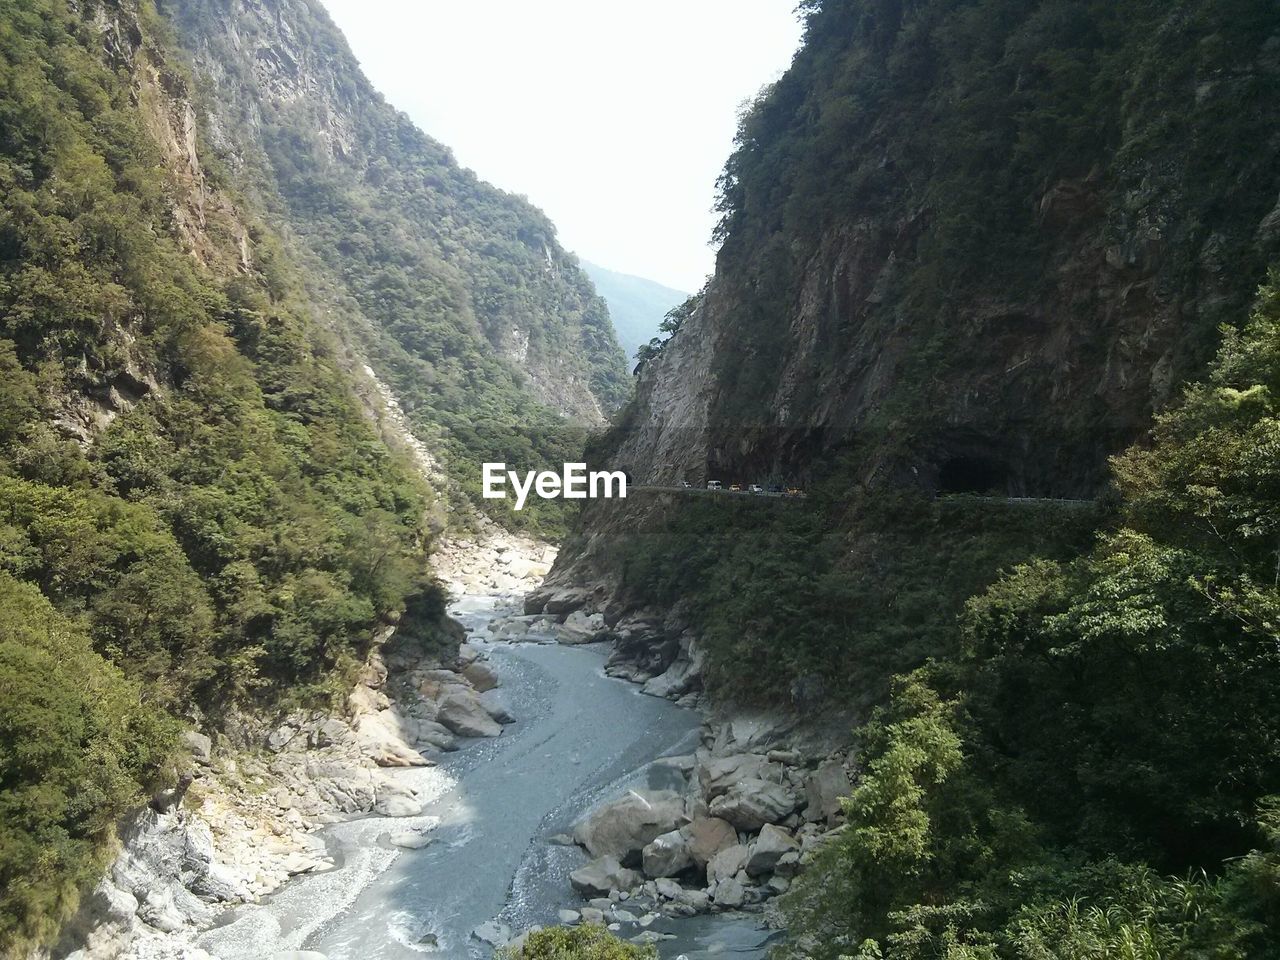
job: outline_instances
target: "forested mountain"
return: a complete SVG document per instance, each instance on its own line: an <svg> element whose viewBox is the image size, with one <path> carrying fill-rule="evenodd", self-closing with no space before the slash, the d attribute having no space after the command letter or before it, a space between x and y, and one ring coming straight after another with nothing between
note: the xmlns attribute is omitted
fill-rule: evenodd
<svg viewBox="0 0 1280 960"><path fill-rule="evenodd" d="M587 587L588 608L640 622L674 608L696 631L715 695L855 724L861 778L846 806L850 826L790 896L795 956L877 958L1247 958L1277 955L1276 807L1280 784L1275 708L1280 699L1275 470L1276 292L1267 272L1280 256L1280 8L1261 0L1108 3L1083 0L810 0L803 46L790 70L748 110L722 180L717 273L639 372L637 397L597 452L648 481L778 482L804 486L808 498L779 504L733 497L636 496L621 508L589 503L548 587ZM672 639L657 632L651 653L657 664Z"/></svg>
<svg viewBox="0 0 1280 960"><path fill-rule="evenodd" d="M596 289L608 304L611 318L620 343L631 366L639 349L660 335L659 327L667 313L686 299L688 295L641 277L620 273L583 261L582 267L591 279Z"/></svg>
<svg viewBox="0 0 1280 960"><path fill-rule="evenodd" d="M526 201L488 185L457 164L448 148L426 136L375 92L318 0L162 0L157 4L194 62L198 104L206 119L210 138L237 183L289 230L311 265L331 319L394 389L421 437L440 455L456 482L478 488L478 463L489 460L534 467L575 458L587 426L598 426L627 397L630 386L606 307L573 257L559 247L551 221Z"/></svg>
<svg viewBox="0 0 1280 960"><path fill-rule="evenodd" d="M537 210L479 182L369 90L337 32L312 3L153 4L147 0L24 0L0 8L0 952L9 957L48 940L104 866L119 818L158 782L173 783L177 731L194 720L214 728L226 713L325 705L346 694L377 633L397 622L402 636L431 637L438 629L442 596L426 564L440 509L408 453L379 431L379 393L360 371L366 357L401 393L424 437L460 477L469 458L529 460L578 449L585 428L622 400L626 378L604 305Z"/></svg>

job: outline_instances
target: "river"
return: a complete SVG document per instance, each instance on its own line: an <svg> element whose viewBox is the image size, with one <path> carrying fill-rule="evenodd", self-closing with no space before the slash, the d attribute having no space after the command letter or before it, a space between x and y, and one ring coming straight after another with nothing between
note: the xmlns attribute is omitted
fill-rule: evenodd
<svg viewBox="0 0 1280 960"><path fill-rule="evenodd" d="M518 932L534 924L555 924L559 908L582 906L567 877L586 858L579 849L554 842L584 811L632 786L673 787L671 767L652 763L657 757L693 753L700 735L700 715L604 675L605 650L598 645L480 644L501 680L502 697L517 721L498 738L468 742L460 751L442 757L439 769L397 771L432 797L421 817L406 820L372 817L327 828L323 835L339 866L329 873L298 877L262 904L233 910L199 944L224 960L261 960L292 951L313 951L308 960L418 960L425 955L462 958L488 958L493 950L472 935L478 926L495 919ZM724 915L655 921L651 928L676 937L658 945L661 956L761 958L768 935L753 915ZM450 609L472 635L483 636L494 609L494 598L464 597ZM433 826L431 843L423 849L397 849L387 834L414 826Z"/></svg>

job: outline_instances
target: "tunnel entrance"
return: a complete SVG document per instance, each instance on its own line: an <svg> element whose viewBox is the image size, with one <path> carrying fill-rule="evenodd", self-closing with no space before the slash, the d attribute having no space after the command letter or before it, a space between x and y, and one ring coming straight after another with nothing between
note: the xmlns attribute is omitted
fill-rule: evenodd
<svg viewBox="0 0 1280 960"><path fill-rule="evenodd" d="M939 494L1005 494L1008 490L1009 472L1007 466L999 461L976 456L958 456L944 461L939 469L938 480Z"/></svg>

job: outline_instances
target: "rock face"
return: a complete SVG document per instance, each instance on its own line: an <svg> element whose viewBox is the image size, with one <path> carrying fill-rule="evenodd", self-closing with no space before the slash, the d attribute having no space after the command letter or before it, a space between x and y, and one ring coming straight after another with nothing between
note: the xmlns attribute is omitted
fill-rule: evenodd
<svg viewBox="0 0 1280 960"><path fill-rule="evenodd" d="M753 113L753 143L733 159L734 187L717 269L700 305L639 375L636 412L619 438L614 466L633 470L638 483L700 482L708 477L803 477L816 456L867 443L863 480L944 490L967 465L985 465L991 484L1009 495L1090 496L1104 477L1105 457L1146 432L1153 412L1208 353L1218 323L1238 323L1267 267L1280 252L1280 172L1280 101L1239 121L1240 142L1261 141L1261 155L1210 148L1217 112L1245 113L1260 89L1280 86L1272 34L1243 38L1218 62L1172 6L1131 13L1130 38L1108 37L1098 43L1126 43L1123 60L1138 64L1144 96L1108 100L1107 119L1128 146L1094 143L1071 169L1051 163L1062 144L1041 140L1030 173L1007 165L1003 146L994 150L985 169L1016 179L1019 210L958 208L966 191L984 192L986 171L942 184L947 165L914 166L908 158L958 148L956 140L990 127L951 109L964 69L937 69L928 84L867 70L859 74L879 105L875 121L835 130L827 104L838 75L865 58L910 57L914 39L897 4L865 11L854 29L851 1L825 4L786 78ZM806 196L768 194L780 155L812 175L877 166L883 176L866 193L840 196L814 181ZM1217 76L1222 68L1234 79L1202 85L1202 97L1175 128L1164 123L1169 106L1155 91L1192 88L1191 75ZM979 249L950 247L943 237L948 225L961 219L985 238L1019 238L990 263ZM873 417L893 402L917 428L907 450L891 449L902 433L880 430ZM1034 28L1036 4L989 26L995 44ZM924 275L954 277L945 308L919 301ZM992 96L1016 82L1024 65L1011 60L983 80ZM912 370L931 355L948 357L924 386ZM1080 419L1071 399L1096 403L1107 415ZM818 159L801 146L817 139L840 145ZM929 119L944 112L955 127L941 134ZM1039 33L1035 49L1051 49L1058 38Z"/></svg>
<svg viewBox="0 0 1280 960"><path fill-rule="evenodd" d="M207 100L211 138L233 172L252 165L259 189L279 196L271 207L332 271L327 276L357 308L357 317L349 306L337 315L375 335L366 347L376 361L399 352L420 360L437 358L444 342L465 344L492 374L515 373L520 394L576 422L597 424L624 399L628 389L625 361L609 322L607 310L572 256L558 244L553 224L527 202L486 184L458 166L448 149L416 129L375 91L325 11L307 0L239 1L228 3L191 2L164 7L193 62L197 79L212 93ZM349 230L333 232L327 217L378 239L379 255L416 263L398 298L380 298L355 278L373 267L367 253L348 244ZM438 363L431 388L402 376L392 381L398 391L417 390L418 416L430 415L442 385L463 391L476 402L497 398L483 378L464 379ZM321 218L302 192L309 175L325 180L327 212ZM429 290L439 291L430 326L418 319ZM307 174L272 162L283 151L291 151ZM390 380L394 365L373 363ZM304 136L305 148L288 138Z"/></svg>

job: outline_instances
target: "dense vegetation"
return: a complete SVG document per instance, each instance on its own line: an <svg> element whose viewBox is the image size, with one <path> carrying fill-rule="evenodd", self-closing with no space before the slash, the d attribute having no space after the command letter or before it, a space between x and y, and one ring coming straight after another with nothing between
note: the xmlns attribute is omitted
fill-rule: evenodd
<svg viewBox="0 0 1280 960"><path fill-rule="evenodd" d="M251 271L238 267L228 189L205 196L208 221L194 246L181 218L192 187L166 165L161 141L172 109L166 91L183 91L186 82L160 44L149 7L102 10L99 4L30 0L0 14L0 953L47 938L100 866L116 820L164 770L176 727L168 716L214 712L234 701L263 707L325 699L362 658L375 627L411 608L427 624L438 612L438 599L425 567L424 491L407 459L385 447L366 420L334 345L316 322L301 276L269 229L249 221Z"/></svg>
<svg viewBox="0 0 1280 960"><path fill-rule="evenodd" d="M1280 253L1274 172L1280 162L1280 67L1275 56L1276 6L1267 0L809 0L804 43L791 68L748 109L720 183L720 251L711 313L734 345L713 360L712 433L728 435L745 423L813 428L827 455L852 442L914 466L980 444L993 456L1015 458L1031 492L1083 492L1105 482L1105 455L1127 445L1212 357L1220 324L1239 324L1266 269ZM776 458L787 476L807 467L807 445L796 455L783 436L772 450L764 438L742 452L717 451L726 469Z"/></svg>
<svg viewBox="0 0 1280 960"><path fill-rule="evenodd" d="M576 927L552 927L530 933L518 954L507 950L500 951L499 955L505 958L527 960L655 960L657 954L653 947L640 947L620 940L601 925L584 924Z"/></svg>
<svg viewBox="0 0 1280 960"><path fill-rule="evenodd" d="M206 109L216 117L239 176L296 234L328 282L326 307L393 388L420 435L440 457L452 478L484 509L504 511L505 503L481 500L479 463L498 460L519 469L543 469L580 458L587 427L596 425L624 401L630 386L605 305L573 258L558 245L552 223L528 202L492 187L458 165L447 148L427 137L373 91L338 31L315 0L290 0L270 15L252 9L233 18L224 0L160 4L196 62L206 89ZM566 513L564 503L538 500L518 514L505 509L504 521L558 533ZM265 65L287 61L292 65L264 77Z"/></svg>
<svg viewBox="0 0 1280 960"><path fill-rule="evenodd" d="M1274 454L1280 422L1280 282L1264 289L1259 309L1240 333L1229 333L1208 378L1157 423L1154 446L1135 448L1115 461L1115 477L1123 496L1123 520L1077 560L1024 563L968 602L959 623L960 648L899 679L893 701L861 733L865 775L848 803L851 827L799 889L792 904L807 955L912 958L1254 958L1280 952L1280 752L1280 578L1280 462Z"/></svg>

